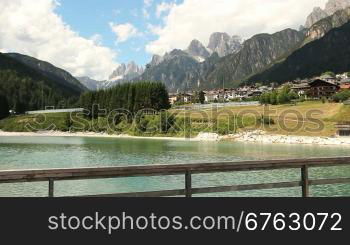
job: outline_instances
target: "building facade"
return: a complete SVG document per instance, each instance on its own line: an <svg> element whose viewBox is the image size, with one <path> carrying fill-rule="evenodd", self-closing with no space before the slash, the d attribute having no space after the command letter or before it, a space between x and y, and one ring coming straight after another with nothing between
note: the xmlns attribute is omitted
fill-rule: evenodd
<svg viewBox="0 0 350 245"><path fill-rule="evenodd" d="M331 98L334 94L338 92L340 88L339 85L336 84L332 82L328 82L320 79L317 79L309 83L310 88L307 94L309 98L319 99L322 98L327 98L327 99Z"/></svg>

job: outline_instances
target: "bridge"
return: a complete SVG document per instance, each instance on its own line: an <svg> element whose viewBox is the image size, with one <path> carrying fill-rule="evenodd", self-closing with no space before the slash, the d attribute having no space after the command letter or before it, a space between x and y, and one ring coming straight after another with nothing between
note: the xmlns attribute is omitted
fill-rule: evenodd
<svg viewBox="0 0 350 245"><path fill-rule="evenodd" d="M185 182L184 188L180 189L144 192L104 194L83 197L163 197L180 196L191 197L197 194L220 193L239 191L257 190L300 187L302 197L310 197L309 186L341 184L350 183L350 178L317 179L309 179L309 169L338 166L350 166L350 157L338 157L336 158L318 158L298 159L276 160L234 162L191 164L160 165L142 166L111 167L64 169L21 170L12 170L0 171L0 183L41 182L45 181L48 182L48 197L54 197L54 183L58 181L71 180L104 179L130 177L138 177L161 176L183 175ZM261 171L281 170L282 169L300 169L300 180L289 182L269 183L242 185L222 186L195 188L192 187L192 176L198 174L210 174L226 172Z"/></svg>

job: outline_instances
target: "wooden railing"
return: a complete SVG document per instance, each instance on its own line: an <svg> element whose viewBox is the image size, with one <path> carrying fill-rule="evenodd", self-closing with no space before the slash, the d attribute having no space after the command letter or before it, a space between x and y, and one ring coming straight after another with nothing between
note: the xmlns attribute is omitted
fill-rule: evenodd
<svg viewBox="0 0 350 245"><path fill-rule="evenodd" d="M143 192L108 194L96 195L87 197L150 197L173 196L182 196L191 197L195 194L202 194L239 191L301 187L303 197L309 197L309 187L315 185L322 185L350 183L350 178L322 179L309 179L309 169L317 167L325 167L350 165L350 157L339 157L337 158L322 158L300 159L278 160L252 161L197 164L159 165L143 166L112 167L100 168L59 169L39 170L30 170L0 171L0 183L37 182L48 181L48 197L54 197L54 181L92 179L101 179L126 177L183 175L185 180L185 185L184 189ZM291 182L287 182L256 184L227 186L196 188L192 188L192 176L197 174L227 172L252 171L261 171L278 170L281 169L300 169L300 180Z"/></svg>

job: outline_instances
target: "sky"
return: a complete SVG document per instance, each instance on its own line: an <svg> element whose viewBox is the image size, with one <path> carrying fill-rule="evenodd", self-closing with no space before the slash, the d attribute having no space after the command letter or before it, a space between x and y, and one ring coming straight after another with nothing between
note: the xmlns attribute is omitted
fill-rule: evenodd
<svg viewBox="0 0 350 245"><path fill-rule="evenodd" d="M87 76L99 80L105 80L119 64L134 61L140 65L146 65L151 59L152 55L156 54L161 55L174 49L185 49L193 39L197 39L207 46L211 33L216 32L226 32L231 35L239 35L245 39L259 33L273 33L288 28L298 29L300 25L304 24L307 16L315 6L325 7L326 0L178 0L30 0L0 0L0 52L16 52L32 56L49 62L70 72L75 76Z"/></svg>

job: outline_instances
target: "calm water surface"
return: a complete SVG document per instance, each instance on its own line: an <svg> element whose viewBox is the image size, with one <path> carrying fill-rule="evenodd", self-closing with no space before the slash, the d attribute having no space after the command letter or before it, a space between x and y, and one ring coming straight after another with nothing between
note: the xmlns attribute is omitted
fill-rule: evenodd
<svg viewBox="0 0 350 245"><path fill-rule="evenodd" d="M140 139L84 138L76 137L0 137L0 170L19 169L64 168L140 165L213 162L293 158L313 157L350 156L350 147L298 145L271 145L225 142L199 142ZM101 180L64 181L55 183L55 195L62 196L126 192L135 191L146 191L183 188L184 184L183 176L130 178ZM194 187L240 184L268 183L273 182L298 180L300 175L298 170L280 170L276 171L262 171L237 173L205 174L193 176ZM0 184L0 196L47 196L47 183L20 183L18 184ZM300 188L259 191L238 192L212 195L215 196L300 196ZM312 187L311 192L312 196L350 196L350 185L331 185L325 186ZM310 174L311 178L350 177L350 167L331 167L333 168L312 169Z"/></svg>

